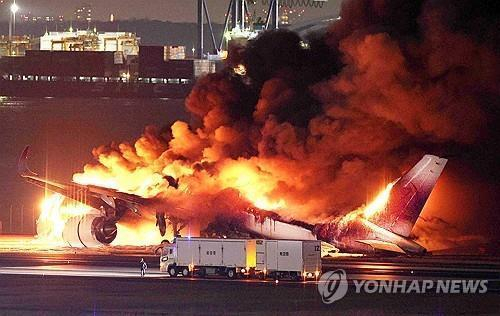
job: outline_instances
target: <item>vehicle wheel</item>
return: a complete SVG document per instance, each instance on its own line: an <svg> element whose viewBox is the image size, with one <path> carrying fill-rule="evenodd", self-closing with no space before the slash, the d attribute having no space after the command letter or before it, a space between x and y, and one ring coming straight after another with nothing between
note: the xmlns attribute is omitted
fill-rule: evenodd
<svg viewBox="0 0 500 316"><path fill-rule="evenodd" d="M236 277L236 273L234 269L229 269L231 270L228 270L227 274L228 278L233 279Z"/></svg>
<svg viewBox="0 0 500 316"><path fill-rule="evenodd" d="M174 277L177 276L177 271L175 267L170 267L168 271L170 275L170 276Z"/></svg>
<svg viewBox="0 0 500 316"><path fill-rule="evenodd" d="M182 269L182 276L185 277L189 276L190 272L188 268L186 267Z"/></svg>

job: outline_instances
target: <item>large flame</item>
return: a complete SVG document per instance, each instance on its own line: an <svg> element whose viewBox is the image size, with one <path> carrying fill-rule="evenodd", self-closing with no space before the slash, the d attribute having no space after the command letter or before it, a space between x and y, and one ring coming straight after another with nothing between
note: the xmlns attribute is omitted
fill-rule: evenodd
<svg viewBox="0 0 500 316"><path fill-rule="evenodd" d="M395 183L396 182L392 182L387 185L383 190L379 192L373 200L365 205L344 215L339 222L341 227L342 227L355 220L361 217L368 219L380 214L386 207L390 196L391 191Z"/></svg>
<svg viewBox="0 0 500 316"><path fill-rule="evenodd" d="M155 223L150 221L144 221L137 225L130 225L117 223L117 235L116 239L112 243L112 245L129 246L127 245L140 246L145 246L156 245L160 244L163 239L171 240L172 235L167 233L167 235L163 237L160 234L159 230L155 227Z"/></svg>
<svg viewBox="0 0 500 316"><path fill-rule="evenodd" d="M383 210L386 206L394 183L389 183L384 190L380 192L372 202L365 206L362 210L362 214L364 218L368 219L376 215Z"/></svg>
<svg viewBox="0 0 500 316"><path fill-rule="evenodd" d="M65 197L57 193L55 193L46 197L41 204L41 213L37 223L37 241L53 245L63 244L62 233L66 222L70 217L85 215L92 211L92 208L83 204L76 202L65 202ZM171 239L171 234L166 236L162 237L155 225L154 219L147 217L140 222L132 225L125 223L117 223L118 233L112 245L119 246L133 245L136 246L146 246L158 244L165 239ZM235 177L234 184L240 191L244 195L254 202L254 205L267 209L280 208L286 205L285 201L272 202L266 198L262 191L257 190L258 186L255 185L256 175L250 170L240 166L240 167L229 168L224 179L230 182L231 177ZM340 224L344 226L360 217L368 219L380 214L386 207L394 182L389 184L369 203L359 208L348 213L340 219ZM244 175L239 177L234 176L237 174Z"/></svg>
<svg viewBox="0 0 500 316"><path fill-rule="evenodd" d="M62 235L66 221L72 217L84 215L90 212L91 208L85 204L74 202L65 203L65 197L58 193L54 193L46 196L42 201L40 205L40 215L37 221L37 239L38 241L50 244L54 243L56 244L63 243Z"/></svg>
<svg viewBox="0 0 500 316"><path fill-rule="evenodd" d="M64 227L68 219L88 214L94 210L89 206L75 201L70 201L60 194L54 193L46 196L42 201L40 205L41 212L37 222L37 234L36 243L50 245L50 246L65 245L63 238L63 233ZM158 244L164 239L170 238L171 236L162 237L159 232L155 227L155 221L151 218L145 218L138 224L132 226L125 223L117 223L118 233L116 238L111 245L122 246L130 245L139 246L145 246Z"/></svg>
<svg viewBox="0 0 500 316"><path fill-rule="evenodd" d="M222 187L227 188L233 188L238 190L244 198L252 202L256 207L267 210L283 209L287 206L284 199L270 199L269 194L276 186L276 181L262 176L257 168L248 161L244 160L239 160L237 161L226 165L220 172L219 177Z"/></svg>

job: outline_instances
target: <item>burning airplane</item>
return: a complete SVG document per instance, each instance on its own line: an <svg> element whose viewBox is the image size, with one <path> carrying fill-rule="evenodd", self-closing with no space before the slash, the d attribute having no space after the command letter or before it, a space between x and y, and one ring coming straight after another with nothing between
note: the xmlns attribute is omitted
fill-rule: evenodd
<svg viewBox="0 0 500 316"><path fill-rule="evenodd" d="M20 163L24 179L90 206L57 218L57 228L72 245L115 244L124 230L158 233L159 240L177 235L230 236L260 235L274 238L319 239L329 241L343 249L355 251L383 250L401 253L421 253L425 250L411 240L410 232L447 160L423 153L450 154L457 156L455 165L471 168L479 174L468 179L467 188L461 191L473 195L493 195L498 176L494 171L498 151L497 112L493 101L498 99L498 80L499 74L495 15L480 9L471 1L465 6L446 1L343 1L340 19L335 21L323 36L305 39L287 30L264 32L245 47L236 47L226 61L227 67L216 73L199 78L185 102L186 111L191 117L190 123L178 121L164 129L147 127L135 142L113 142L93 149L94 161L72 177L74 183L66 185L48 181L27 171L25 160ZM418 238L430 250L434 250L427 241L449 236L447 228L459 222L459 233L480 230L469 222L482 206L478 197L458 212L454 203L436 203L426 214L443 222L434 229L422 229ZM364 207L368 195L380 189L382 193ZM491 220L487 234L497 236ZM450 195L442 194L433 200L444 202ZM380 184L400 177L384 189ZM71 219L76 212L88 220ZM244 67L245 73L234 70Z"/></svg>
<svg viewBox="0 0 500 316"><path fill-rule="evenodd" d="M333 244L343 250L361 253L379 251L412 254L421 254L425 252L425 248L410 239L410 233L438 179L446 164L446 159L431 155L425 155L415 166L401 177L386 187L373 202L360 209L351 212L334 220L317 224L287 219L281 216L276 212L262 209L249 202L235 203L231 200L233 217L239 230L252 235L276 239L300 239L304 240L319 239ZM62 238L68 245L76 247L91 247L111 244L116 238L118 229L117 224L127 215L139 217L154 211L157 225L162 237L167 234L167 228L171 228L171 236L180 236L185 228L196 225L197 219L183 207L176 206L168 199L149 198L105 187L74 182L65 184L45 179L28 169L27 161L30 147L26 147L19 160L18 171L21 177L30 183L49 190L88 206L83 212L65 219L61 230ZM179 180L167 175L165 179L171 189L179 190ZM216 221L227 221L227 218L216 217L206 226L217 225ZM223 231L216 232L220 236L224 235Z"/></svg>

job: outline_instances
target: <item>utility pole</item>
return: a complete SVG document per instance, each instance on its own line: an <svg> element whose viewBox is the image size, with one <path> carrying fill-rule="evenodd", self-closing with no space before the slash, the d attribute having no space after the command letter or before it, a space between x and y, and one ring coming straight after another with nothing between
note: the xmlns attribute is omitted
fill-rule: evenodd
<svg viewBox="0 0 500 316"><path fill-rule="evenodd" d="M9 11L9 31L8 35L9 33L8 38L10 42L12 38L12 12Z"/></svg>
<svg viewBox="0 0 500 316"><path fill-rule="evenodd" d="M197 56L199 59L203 58L204 42L204 11L205 1L203 0L198 0L197 14L198 20L198 39Z"/></svg>

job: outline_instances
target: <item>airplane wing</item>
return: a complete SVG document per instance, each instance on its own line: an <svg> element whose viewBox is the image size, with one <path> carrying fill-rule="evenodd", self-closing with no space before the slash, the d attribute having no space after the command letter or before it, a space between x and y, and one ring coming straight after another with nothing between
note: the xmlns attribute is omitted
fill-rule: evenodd
<svg viewBox="0 0 500 316"><path fill-rule="evenodd" d="M29 155L30 147L26 146L21 155L18 162L18 174L25 180L30 183L57 193L74 200L92 207L96 209L105 211L105 217L112 222L117 222L128 210L140 216L140 209L153 209L158 202L153 199L144 198L140 196L119 191L114 189L92 185L84 185L72 182L68 184L52 181L41 177L36 173L30 170L27 162ZM176 217L175 214L168 214L164 211L156 211L156 225L159 229L162 236L166 234L167 220L171 223L175 236L185 225L185 220ZM168 180L170 185L176 188L178 187L178 180L171 177Z"/></svg>
<svg viewBox="0 0 500 316"><path fill-rule="evenodd" d="M113 189L91 185L84 185L72 182L68 184L45 179L29 169L27 162L29 155L30 147L26 146L21 155L18 162L18 174L26 181L30 183L57 193L74 200L90 206L96 209L108 209L110 207L121 213L130 210L139 215L139 211L138 206L146 201L145 199L139 196L118 191ZM115 214L113 215L121 217L122 214Z"/></svg>

